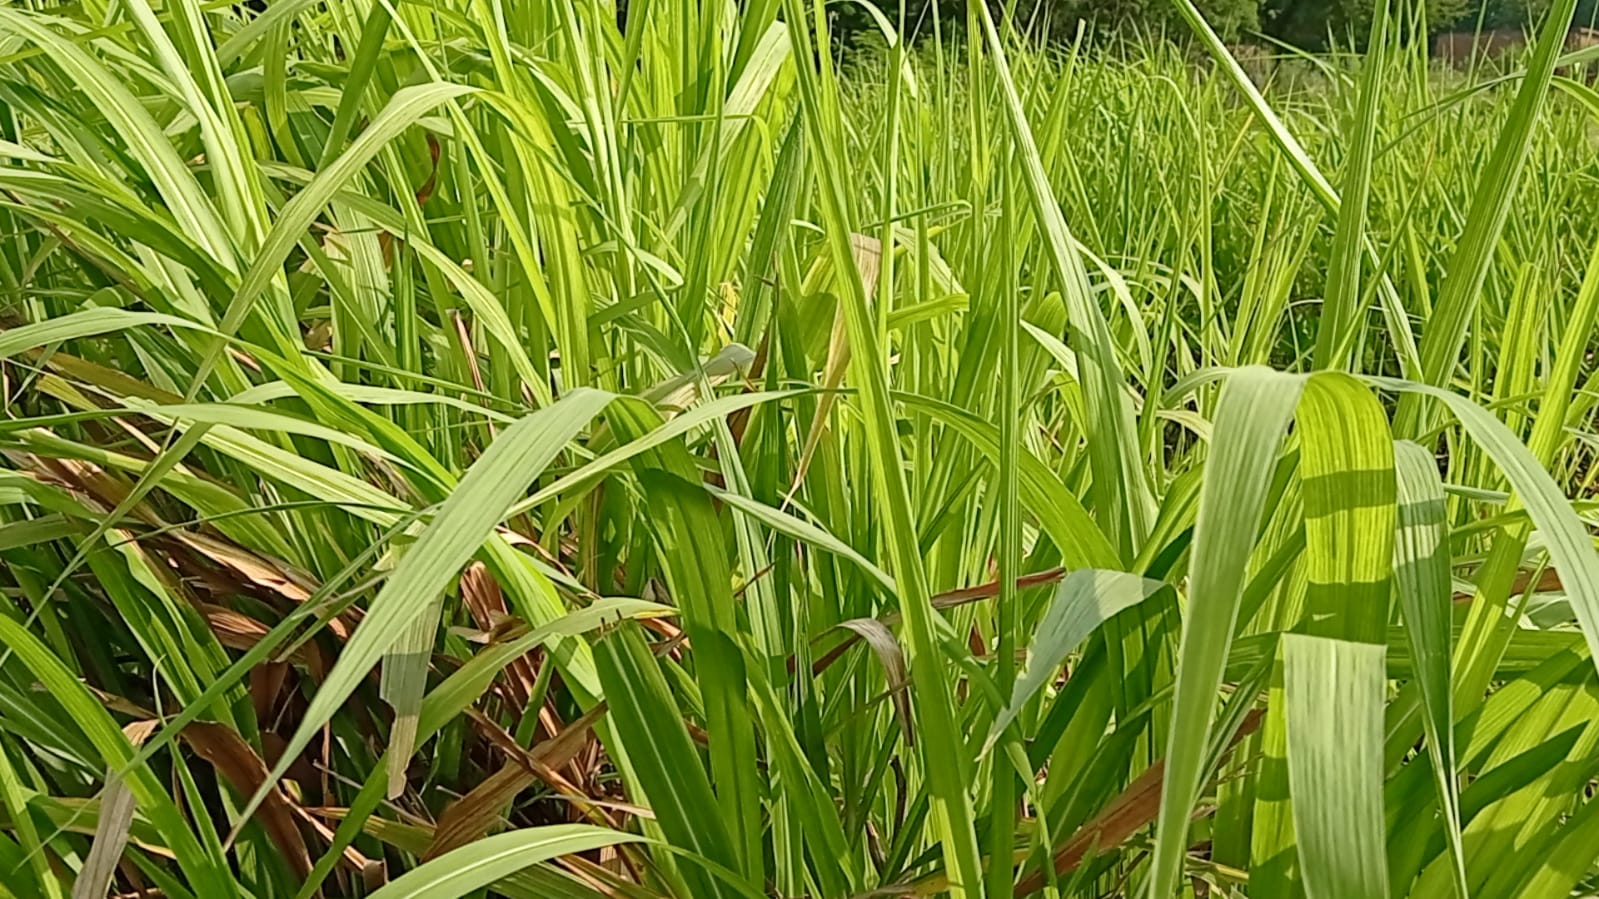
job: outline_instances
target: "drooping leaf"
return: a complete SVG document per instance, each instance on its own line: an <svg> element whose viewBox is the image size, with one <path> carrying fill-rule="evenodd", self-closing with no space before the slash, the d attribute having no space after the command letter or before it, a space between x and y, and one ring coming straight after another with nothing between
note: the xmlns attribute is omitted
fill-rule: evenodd
<svg viewBox="0 0 1599 899"><path fill-rule="evenodd" d="M521 870L557 857L641 840L635 835L581 824L565 824L531 828L489 836L416 867L372 894L373 899L459 899Z"/></svg>
<svg viewBox="0 0 1599 899"><path fill-rule="evenodd" d="M1081 569L1068 574L1058 586L1027 648L1027 660L1007 704L996 718L984 743L983 753L990 751L1002 730L1021 712L1024 705L1057 674L1067 655L1104 622L1118 613L1141 602L1166 585L1160 582L1123 572Z"/></svg>

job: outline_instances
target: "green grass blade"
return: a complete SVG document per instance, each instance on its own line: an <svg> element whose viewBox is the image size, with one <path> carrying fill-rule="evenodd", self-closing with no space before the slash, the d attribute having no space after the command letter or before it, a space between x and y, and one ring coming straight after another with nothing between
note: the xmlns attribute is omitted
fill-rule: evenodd
<svg viewBox="0 0 1599 899"><path fill-rule="evenodd" d="M459 899L528 867L559 857L641 840L637 835L580 824L563 824L519 830L488 836L420 865L371 894L372 899Z"/></svg>
<svg viewBox="0 0 1599 899"><path fill-rule="evenodd" d="M217 858L203 847L160 782L148 766L125 767L135 754L126 736L107 711L45 645L9 616L0 615L0 644L5 645L64 709L100 754L108 768L120 769L144 817L158 829L164 842L175 855L190 884L206 894L222 897L239 895L224 859Z"/></svg>
<svg viewBox="0 0 1599 899"><path fill-rule="evenodd" d="M1018 455L1018 494L1023 508L1037 518L1042 528L1059 549L1067 564L1073 567L1114 568L1118 561L1115 549L1074 494L1032 453L1022 448ZM950 428L986 457L998 464L999 454L998 428L973 414L942 400L902 393L895 396L909 408L922 412Z"/></svg>
<svg viewBox="0 0 1599 899"><path fill-rule="evenodd" d="M1260 118L1273 142L1283 153L1292 168L1324 208L1337 216L1343 200L1301 143L1267 101L1248 74L1191 0L1172 0L1179 13L1189 25L1226 77L1243 96L1248 107ZM1420 356L1399 295L1388 275L1379 271L1373 272L1380 277L1378 292L1403 371L1412 378L1422 371ZM1375 261L1379 258L1375 247L1368 241L1365 246L1366 259Z"/></svg>
<svg viewBox="0 0 1599 899"><path fill-rule="evenodd" d="M1343 373L1320 373L1309 378L1298 409L1307 575L1306 633L1379 645L1386 639L1393 552L1395 485L1393 452L1384 412L1369 388Z"/></svg>
<svg viewBox="0 0 1599 899"><path fill-rule="evenodd" d="M378 4L373 6L363 26L356 52L332 123L324 140L323 151L318 168L326 168L341 151L360 111L367 86L375 73L392 20L387 7Z"/></svg>
<svg viewBox="0 0 1599 899"><path fill-rule="evenodd" d="M1309 899L1382 899L1389 894L1382 799L1382 712L1386 681L1383 646L1289 633L1283 637L1284 690L1288 717L1288 766L1303 881Z"/></svg>
<svg viewBox="0 0 1599 899"><path fill-rule="evenodd" d="M232 268L237 252L210 199L155 120L122 79L108 70L77 44L46 25L63 22L23 8L6 6L0 9L0 24L6 32L23 38L43 49L62 70L73 90L85 92L123 140L185 232L225 267Z"/></svg>
<svg viewBox="0 0 1599 899"><path fill-rule="evenodd" d="M0 806L4 807L14 826L19 847L27 857L27 861L5 871L5 882L14 884L17 889L30 888L37 891L42 899L64 899L65 895L60 879L52 869L50 856L41 842L38 830L29 806L28 795L31 791L19 780L16 768L4 743L0 741Z"/></svg>
<svg viewBox="0 0 1599 899"><path fill-rule="evenodd" d="M597 654L601 679L610 705L609 716L617 738L624 747L661 831L670 843L692 854L685 875L695 896L718 897L736 895L732 888L691 861L694 855L731 869L736 863L736 850L728 827L732 824L713 811L719 807L698 752L688 735L680 712L657 662L636 624L626 623L598 643Z"/></svg>
<svg viewBox="0 0 1599 899"><path fill-rule="evenodd" d="M1188 602L1177 670L1167 758L1147 894L1152 899L1164 899L1174 893L1182 873L1190 815L1199 795L1217 697L1245 582L1246 568L1262 518L1268 482L1286 429L1301 395L1303 380L1256 367L1233 372L1223 389L1195 527Z"/></svg>
<svg viewBox="0 0 1599 899"><path fill-rule="evenodd" d="M1347 367L1361 319L1363 294L1361 276L1368 204L1383 88L1387 74L1390 10L1388 0L1378 0L1373 18L1366 57L1363 63L1353 131L1353 142L1344 177L1320 326L1317 330L1313 366L1318 369Z"/></svg>
<svg viewBox="0 0 1599 899"><path fill-rule="evenodd" d="M1006 59L1005 50L985 4L975 4L1001 91L1010 132L1019 156L1032 209L1043 230L1050 251L1049 260L1061 282L1072 327L1083 342L1085 362L1077 372L1084 385L1092 428L1087 438L1094 471L1093 489L1098 513L1109 518L1105 523L1125 559L1132 559L1153 525L1156 510L1144 474L1132 405L1123 388L1127 379L1117 358L1112 335L1088 283L1087 272L1052 189Z"/></svg>
<svg viewBox="0 0 1599 899"><path fill-rule="evenodd" d="M826 550L848 560L859 567L869 577L890 592L895 590L894 580L870 560L842 540L819 525L805 520L747 497L711 488L718 500L741 514L761 523L775 531L818 549Z"/></svg>
<svg viewBox="0 0 1599 899"><path fill-rule="evenodd" d="M1433 455L1418 444L1402 441L1395 443L1397 483L1397 529L1394 550L1394 577L1407 640L1423 707L1423 726L1444 819L1445 837L1451 857L1457 897L1468 896L1465 881L1465 862L1461 839L1451 680L1451 584L1446 498Z"/></svg>
<svg viewBox="0 0 1599 899"><path fill-rule="evenodd" d="M1164 587L1163 583L1123 572L1079 569L1069 573L1058 586L1027 648L1026 663L1005 706L991 727L982 749L984 754L991 750L1002 732L1036 693L1056 676L1066 657L1103 623L1114 615L1143 601Z"/></svg>
<svg viewBox="0 0 1599 899"><path fill-rule="evenodd" d="M1490 413L1470 399L1435 387L1388 379L1370 379L1383 387L1420 394L1438 400L1450 410L1474 442L1492 460L1526 508L1527 514L1543 536L1551 562L1560 573L1568 601L1580 624L1591 655L1599 666L1599 556L1580 517L1530 450Z"/></svg>
<svg viewBox="0 0 1599 899"><path fill-rule="evenodd" d="M1517 895L1523 899L1566 899L1589 873L1590 860L1599 854L1599 804L1589 801L1570 817L1558 840L1538 858L1537 867L1517 887Z"/></svg>
<svg viewBox="0 0 1599 899"><path fill-rule="evenodd" d="M705 710L712 782L718 796L720 813L735 834L738 863L734 868L757 882L762 862L760 801L755 740L746 679L746 658L732 636L741 629L732 591L733 579L721 537L721 527L707 492L679 476L679 471L651 469L639 473L655 520L654 538L670 592L681 611L684 627L695 648L695 672ZM678 459L697 481L698 474L684 452Z"/></svg>
<svg viewBox="0 0 1599 899"><path fill-rule="evenodd" d="M7 359L34 348L81 338L104 335L142 326L159 325L209 332L208 328L186 319L161 313L132 311L108 308L97 308L49 318L45 320L0 331L0 359Z"/></svg>
<svg viewBox="0 0 1599 899"><path fill-rule="evenodd" d="M282 276L283 263L311 225L333 199L389 142L431 110L471 93L471 87L445 83L431 83L402 88L342 154L320 172L283 207L220 318L218 330L229 337L236 332L273 280ZM209 374L223 348L221 343L216 341L201 363L190 397ZM286 350L298 350L297 342L286 333L277 335ZM267 322L288 329L294 324L268 316Z"/></svg>

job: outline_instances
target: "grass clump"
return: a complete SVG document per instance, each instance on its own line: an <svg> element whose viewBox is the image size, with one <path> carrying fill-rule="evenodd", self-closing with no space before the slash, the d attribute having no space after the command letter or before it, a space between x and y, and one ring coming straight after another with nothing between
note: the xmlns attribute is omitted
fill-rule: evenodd
<svg viewBox="0 0 1599 899"><path fill-rule="evenodd" d="M6 414L0 423L0 894L58 897L1059 895L1568 896L1593 878L1599 564L1592 541L1597 93L1557 73L1573 2L1556 2L1532 51L1492 79L1431 66L1411 7L1378 8L1365 56L1321 55L1245 72L1185 0L1176 5L1204 56L1163 44L1043 50L972 6L961 43L936 40L835 61L821 12L803 1L607 3L274 1L261 7L92 2L0 7L0 307Z"/></svg>

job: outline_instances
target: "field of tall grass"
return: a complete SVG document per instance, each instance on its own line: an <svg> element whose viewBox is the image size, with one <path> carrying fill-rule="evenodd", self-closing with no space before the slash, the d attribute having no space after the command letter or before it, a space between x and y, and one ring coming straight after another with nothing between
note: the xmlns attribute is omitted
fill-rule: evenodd
<svg viewBox="0 0 1599 899"><path fill-rule="evenodd" d="M980 3L910 47L891 4L875 49L838 54L821 5L798 0L570 0L276 0L248 7L194 0L11 0L0 17L0 896L87 899L900 897L1565 897L1599 890L1599 553L1595 553L1599 286L1599 97L1561 49L1576 0L1555 0L1534 47L1500 67L1459 72L1431 63L1411 4L1378 5L1367 52L1238 65L1185 1L1193 42L1038 48Z"/></svg>

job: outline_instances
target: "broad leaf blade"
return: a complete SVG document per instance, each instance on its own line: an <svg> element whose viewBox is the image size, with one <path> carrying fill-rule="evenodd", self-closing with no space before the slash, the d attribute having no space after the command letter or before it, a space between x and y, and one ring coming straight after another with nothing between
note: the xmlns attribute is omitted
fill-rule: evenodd
<svg viewBox="0 0 1599 899"><path fill-rule="evenodd" d="M1283 636L1284 689L1287 706L1288 767L1303 879L1309 899L1387 899L1388 887L1382 789L1382 744L1383 706L1386 684L1383 646L1292 634Z"/></svg>
<svg viewBox="0 0 1599 899"><path fill-rule="evenodd" d="M1188 823L1199 794L1218 689L1233 636L1248 563L1262 516L1267 487L1281 442L1302 390L1303 379L1248 367L1233 373L1224 387L1215 421L1214 438L1201 495L1192 554L1189 597L1177 672L1167 759L1148 894L1151 899L1165 899L1176 890L1186 846Z"/></svg>
<svg viewBox="0 0 1599 899"><path fill-rule="evenodd" d="M642 840L639 836L587 825L566 824L523 829L486 837L418 866L371 895L372 899L458 899L524 869L557 857Z"/></svg>
<svg viewBox="0 0 1599 899"><path fill-rule="evenodd" d="M1466 897L1464 851L1461 844L1459 800L1456 770L1451 675L1451 584L1446 497L1433 455L1418 444L1402 441L1395 443L1397 483L1397 528L1394 549L1395 587L1406 626L1404 631L1423 705L1423 727L1434 774L1458 896Z"/></svg>
<svg viewBox="0 0 1599 899"><path fill-rule="evenodd" d="M610 705L610 719L616 738L626 750L637 777L636 787L642 788L662 833L673 845L731 870L738 864L729 825L740 824L726 821L716 812L719 806L698 752L690 738L677 703L638 626L628 622L600 641L595 651L600 674ZM683 872L696 896L715 897L736 895L730 887L691 861Z"/></svg>

